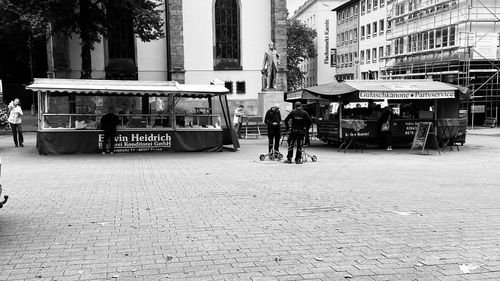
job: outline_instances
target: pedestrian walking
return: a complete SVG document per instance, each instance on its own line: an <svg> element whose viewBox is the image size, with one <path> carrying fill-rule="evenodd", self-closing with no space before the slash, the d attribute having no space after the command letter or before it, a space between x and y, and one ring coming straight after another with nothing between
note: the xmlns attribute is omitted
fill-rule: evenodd
<svg viewBox="0 0 500 281"><path fill-rule="evenodd" d="M107 114L102 117L100 122L102 131L104 129L104 136L102 146L102 154L106 154L107 150L107 143L109 142L110 146L109 153L113 154L114 150L116 133L117 133L117 127L120 123L119 117L114 113L115 111L113 107L109 107Z"/></svg>
<svg viewBox="0 0 500 281"><path fill-rule="evenodd" d="M23 112L21 107L20 105L20 101L17 97L14 100L10 102L8 106L9 112L8 122L9 122L12 130L13 138L15 146L16 147L21 146L19 147L23 147L23 140L24 142L23 134L22 121L21 116L23 116Z"/></svg>
<svg viewBox="0 0 500 281"><path fill-rule="evenodd" d="M234 127L237 134L238 138L241 138L241 131L243 120L244 111L243 113L244 106L243 105L239 105L239 107L235 109L233 120Z"/></svg>
<svg viewBox="0 0 500 281"><path fill-rule="evenodd" d="M301 102L297 102L293 105L295 109L288 114L284 121L285 122L286 130L289 131L288 141L288 148L287 159L284 163L292 163L293 152L295 144L297 145L295 157L295 164L302 164L302 149L304 138L306 133L309 129L312 123L312 120L308 113L303 110ZM290 130L289 122L291 119L291 130Z"/></svg>
<svg viewBox="0 0 500 281"><path fill-rule="evenodd" d="M264 122L268 127L269 152L270 154L273 148L275 152L279 152L279 142L281 134L281 128L280 126L282 122L281 115L279 109L279 104L276 104L270 108L266 113L265 117Z"/></svg>
<svg viewBox="0 0 500 281"><path fill-rule="evenodd" d="M393 114L392 109L388 106L386 106L379 120L378 126L381 137L381 141L388 151L392 151L392 146L393 126L392 127L393 120Z"/></svg>

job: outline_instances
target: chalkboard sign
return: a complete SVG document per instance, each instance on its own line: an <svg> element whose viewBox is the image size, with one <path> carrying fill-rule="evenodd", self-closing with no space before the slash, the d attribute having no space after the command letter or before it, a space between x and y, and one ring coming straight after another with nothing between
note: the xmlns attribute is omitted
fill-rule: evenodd
<svg viewBox="0 0 500 281"><path fill-rule="evenodd" d="M417 130L415 133L413 142L411 148L411 150L420 150L422 154L424 150L425 149L427 140L430 133L434 134L433 130L432 129L433 125L432 122L419 122L417 125ZM433 135L434 137L435 139L435 135ZM437 141L436 139L436 143L437 145Z"/></svg>

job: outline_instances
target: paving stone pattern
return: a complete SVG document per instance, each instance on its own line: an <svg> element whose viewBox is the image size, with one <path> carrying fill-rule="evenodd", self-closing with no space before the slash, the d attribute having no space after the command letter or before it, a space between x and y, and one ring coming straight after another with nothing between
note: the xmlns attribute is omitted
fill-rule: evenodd
<svg viewBox="0 0 500 281"><path fill-rule="evenodd" d="M0 135L0 155L2 159L2 186L11 199L0 211L0 280L302 280L500 280L500 131L492 134L470 134L464 147L458 151L447 151L440 155L418 155L402 149L339 153L335 148L316 142L307 151L318 156L318 162L300 165L261 160L257 157L267 149L266 140L243 140L240 152L202 153L147 153L139 154L39 156L35 148L35 135L28 132L24 148L15 148L9 135Z"/></svg>

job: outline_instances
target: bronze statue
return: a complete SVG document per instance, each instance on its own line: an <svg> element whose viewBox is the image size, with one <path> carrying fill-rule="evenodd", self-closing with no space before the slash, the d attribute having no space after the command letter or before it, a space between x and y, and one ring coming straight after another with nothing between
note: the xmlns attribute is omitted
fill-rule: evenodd
<svg viewBox="0 0 500 281"><path fill-rule="evenodd" d="M264 56L264 60L262 70L262 74L266 76L267 76L267 80L266 89L271 89L275 88L276 78L278 70L278 65L280 65L279 59L279 55L275 49L274 48L274 43L270 41L269 46L269 50L266 51Z"/></svg>

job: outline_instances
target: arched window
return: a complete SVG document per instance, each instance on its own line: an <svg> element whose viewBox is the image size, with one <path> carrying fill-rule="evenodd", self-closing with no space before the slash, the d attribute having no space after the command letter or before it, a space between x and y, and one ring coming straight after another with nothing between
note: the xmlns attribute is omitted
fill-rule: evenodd
<svg viewBox="0 0 500 281"><path fill-rule="evenodd" d="M240 25L238 0L216 0L215 5L214 17L215 27L214 65L214 69L241 69L240 60Z"/></svg>

